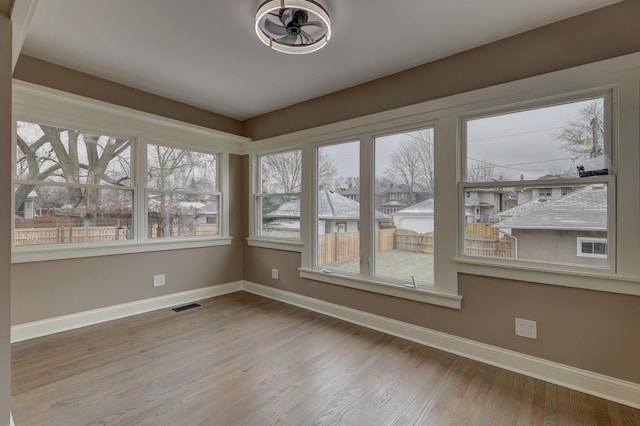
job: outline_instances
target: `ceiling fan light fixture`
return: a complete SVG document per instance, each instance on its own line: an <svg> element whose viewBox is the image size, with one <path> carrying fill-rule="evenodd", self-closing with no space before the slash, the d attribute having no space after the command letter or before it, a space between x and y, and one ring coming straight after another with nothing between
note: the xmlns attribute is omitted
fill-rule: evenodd
<svg viewBox="0 0 640 426"><path fill-rule="evenodd" d="M256 13L255 24L255 30L258 37L264 44L280 52L291 54L304 54L314 52L325 46L331 37L331 27L330 18L325 8L314 0L269 0L261 4Z"/></svg>

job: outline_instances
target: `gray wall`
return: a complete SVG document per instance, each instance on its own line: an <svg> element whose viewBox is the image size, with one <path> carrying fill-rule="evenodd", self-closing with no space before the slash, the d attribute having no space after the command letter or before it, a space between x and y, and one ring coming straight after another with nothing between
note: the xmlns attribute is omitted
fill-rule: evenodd
<svg viewBox="0 0 640 426"><path fill-rule="evenodd" d="M5 5L1 3L0 14L0 149L2 153L0 157L0 188L5 188L0 193L0 222L0 425L9 425L10 377L10 310L11 266L10 261L11 233L11 211L10 207L11 193L11 144L11 48L11 23L6 14Z"/></svg>

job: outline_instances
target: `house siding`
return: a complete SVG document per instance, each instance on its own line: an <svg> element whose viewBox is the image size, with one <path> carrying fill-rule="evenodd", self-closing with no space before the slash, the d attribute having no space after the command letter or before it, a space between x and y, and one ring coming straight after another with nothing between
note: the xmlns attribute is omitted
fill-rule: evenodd
<svg viewBox="0 0 640 426"><path fill-rule="evenodd" d="M517 238L518 258L522 260L531 260L572 265L580 265L605 268L608 266L608 259L577 256L577 237L594 238L607 238L607 233L602 231L593 232L587 231L545 230L535 230L513 229L511 234Z"/></svg>

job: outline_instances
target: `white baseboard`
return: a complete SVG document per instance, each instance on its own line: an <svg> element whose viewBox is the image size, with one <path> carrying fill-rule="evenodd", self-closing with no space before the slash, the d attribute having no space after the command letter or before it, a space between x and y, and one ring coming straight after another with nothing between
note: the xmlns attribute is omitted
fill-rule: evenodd
<svg viewBox="0 0 640 426"><path fill-rule="evenodd" d="M640 409L640 384L633 383L505 349L395 320L270 287L245 281L242 286L245 291L314 311L428 346L548 382Z"/></svg>
<svg viewBox="0 0 640 426"><path fill-rule="evenodd" d="M10 329L12 343L138 314L235 292L241 290L300 307L432 347L572 389L640 409L640 384L626 381L550 361L418 326L293 293L246 281L239 281L230 283L143 300L14 326Z"/></svg>
<svg viewBox="0 0 640 426"><path fill-rule="evenodd" d="M165 308L234 292L240 291L243 283L239 281L230 283L218 285L137 301L53 318L44 320L21 324L11 327L11 344L34 338L95 324Z"/></svg>
<svg viewBox="0 0 640 426"><path fill-rule="evenodd" d="M12 414L10 410L10 421L9 426L15 426L14 420Z"/></svg>

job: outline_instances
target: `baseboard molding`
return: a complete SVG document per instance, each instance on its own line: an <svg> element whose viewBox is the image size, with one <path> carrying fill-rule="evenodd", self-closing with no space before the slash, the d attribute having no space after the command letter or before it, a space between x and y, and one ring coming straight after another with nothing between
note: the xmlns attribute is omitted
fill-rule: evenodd
<svg viewBox="0 0 640 426"><path fill-rule="evenodd" d="M11 344L34 338L78 328L156 310L239 291L242 289L242 281L218 285L161 296L93 310L17 325L11 327Z"/></svg>
<svg viewBox="0 0 640 426"><path fill-rule="evenodd" d="M640 384L633 383L505 349L395 320L270 287L246 281L241 285L244 291L304 308L418 343L538 379L636 408L640 409Z"/></svg>
<svg viewBox="0 0 640 426"><path fill-rule="evenodd" d="M244 290L248 292L320 313L392 335L445 351L592 395L640 409L640 384L625 381L486 344L350 308L301 295L246 281L238 281L230 283L193 290L44 320L19 325L11 327L11 342L13 343L129 316Z"/></svg>
<svg viewBox="0 0 640 426"><path fill-rule="evenodd" d="M14 420L11 412L9 413L10 415L10 419L9 426L15 426Z"/></svg>

